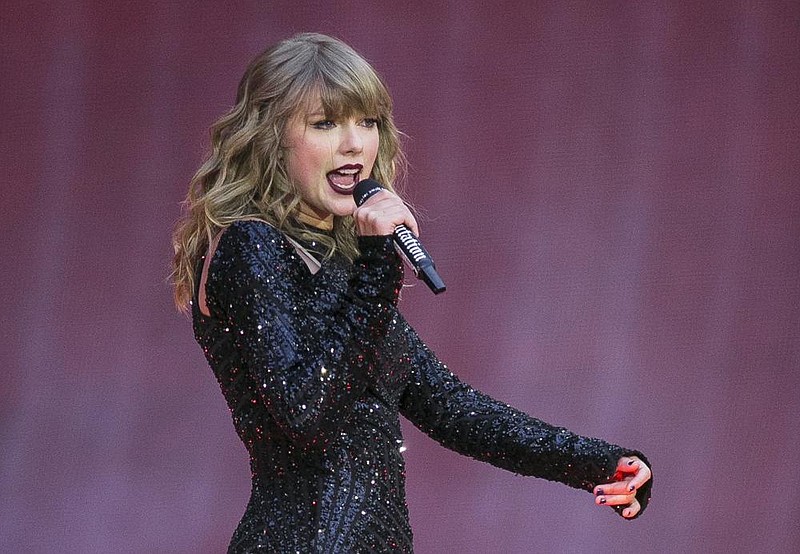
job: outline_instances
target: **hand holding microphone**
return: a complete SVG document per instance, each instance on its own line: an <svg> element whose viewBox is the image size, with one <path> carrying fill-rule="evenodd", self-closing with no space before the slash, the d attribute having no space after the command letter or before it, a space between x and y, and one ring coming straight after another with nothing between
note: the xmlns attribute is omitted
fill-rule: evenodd
<svg viewBox="0 0 800 554"><path fill-rule="evenodd" d="M353 192L357 208L354 214L358 231L362 235L394 235L394 244L403 259L414 271L418 278L424 281L434 293L438 294L446 290L446 286L437 272L432 259L417 238L418 228L415 220L406 206L397 196L387 192L380 183L370 178L359 182ZM368 199L383 191L382 197L364 206Z"/></svg>
<svg viewBox="0 0 800 554"><path fill-rule="evenodd" d="M383 236L393 234L396 227L401 224L405 225L417 235L419 231L416 220L410 210L396 194L382 187L376 180L363 180L358 183L353 191L353 196L357 206L353 214L358 234L364 236ZM365 192L359 194L362 186ZM360 185L363 183L370 183L367 185Z"/></svg>

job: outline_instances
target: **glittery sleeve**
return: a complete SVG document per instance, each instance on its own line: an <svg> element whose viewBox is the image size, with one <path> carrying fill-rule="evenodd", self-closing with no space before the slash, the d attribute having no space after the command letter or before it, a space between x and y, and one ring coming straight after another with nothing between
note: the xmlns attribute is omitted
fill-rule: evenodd
<svg viewBox="0 0 800 554"><path fill-rule="evenodd" d="M361 346L375 343L384 331L392 312L390 305L395 302L401 278L391 257L395 255L389 238L369 237L359 242L363 254L356 261L353 276L343 291L314 284L325 276L310 274L281 233L263 222L240 221L231 225L223 234L211 263L206 287L209 308L214 316L225 321L225 332L232 334L245 374L251 378L266 408L279 427L293 440L321 444L324 438L346 414L357 396L369 383L373 373L372 355Z"/></svg>
<svg viewBox="0 0 800 554"><path fill-rule="evenodd" d="M538 477L563 483L574 488L592 491L595 485L612 481L619 458L626 455L638 455L644 459L641 453L614 445L598 439L581 436L568 430L545 423L473 389L450 372L422 342L409 325L406 332L407 349L413 373L401 400L401 410L404 416L424 432L444 446L460 453L522 475ZM650 495L651 480L636 494L644 512Z"/></svg>

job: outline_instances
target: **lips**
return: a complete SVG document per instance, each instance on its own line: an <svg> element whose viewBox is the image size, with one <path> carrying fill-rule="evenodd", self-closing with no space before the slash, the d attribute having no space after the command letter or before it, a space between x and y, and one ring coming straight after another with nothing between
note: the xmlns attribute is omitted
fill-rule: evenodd
<svg viewBox="0 0 800 554"><path fill-rule="evenodd" d="M351 195L360 178L360 174L363 168L362 164L347 164L328 172L326 175L329 186L337 193L345 195Z"/></svg>

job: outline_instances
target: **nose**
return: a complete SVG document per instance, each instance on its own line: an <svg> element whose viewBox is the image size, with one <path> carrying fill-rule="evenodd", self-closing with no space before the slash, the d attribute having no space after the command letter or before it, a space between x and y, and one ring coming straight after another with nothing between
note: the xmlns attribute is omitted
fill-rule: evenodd
<svg viewBox="0 0 800 554"><path fill-rule="evenodd" d="M343 129L340 146L340 150L344 153L349 154L357 154L362 152L363 148L363 138L361 135L359 126L354 121L350 121L347 125L343 125Z"/></svg>

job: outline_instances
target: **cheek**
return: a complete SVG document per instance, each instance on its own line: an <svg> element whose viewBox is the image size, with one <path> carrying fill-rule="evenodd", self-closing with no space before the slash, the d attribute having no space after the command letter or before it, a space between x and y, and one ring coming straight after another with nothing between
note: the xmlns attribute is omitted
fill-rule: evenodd
<svg viewBox="0 0 800 554"><path fill-rule="evenodd" d="M317 145L305 143L301 143L290 149L290 153L286 156L286 162L287 172L290 178L296 181L306 181L320 173L325 164L330 157L329 149L321 145Z"/></svg>
<svg viewBox="0 0 800 554"><path fill-rule="evenodd" d="M377 134L373 139L369 141L368 146L365 150L367 151L369 158L370 163L373 165L377 157L380 142Z"/></svg>
<svg viewBox="0 0 800 554"><path fill-rule="evenodd" d="M295 150L289 150L285 157L285 165L287 176L289 180L296 183L299 181L303 171L302 164L302 159L297 156Z"/></svg>

